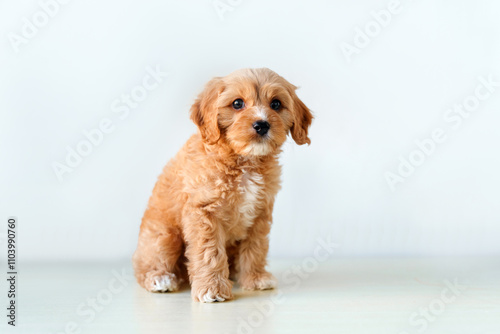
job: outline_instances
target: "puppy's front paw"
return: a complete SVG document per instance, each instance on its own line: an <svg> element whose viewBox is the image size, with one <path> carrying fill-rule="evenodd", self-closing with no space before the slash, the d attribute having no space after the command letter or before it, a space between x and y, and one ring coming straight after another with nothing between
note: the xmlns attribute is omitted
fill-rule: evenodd
<svg viewBox="0 0 500 334"><path fill-rule="evenodd" d="M178 291L181 281L177 278L175 274L169 273L158 274L154 273L148 273L144 282L144 285L147 290L151 292L157 292Z"/></svg>
<svg viewBox="0 0 500 334"><path fill-rule="evenodd" d="M249 274L241 277L239 282L241 286L244 290L261 290L274 289L277 285L277 280L271 273L265 272L264 273L254 274Z"/></svg>
<svg viewBox="0 0 500 334"><path fill-rule="evenodd" d="M207 303L218 302L222 302L233 298L231 290L232 290L232 282L227 279L219 279L215 284L212 282L208 283L208 284L200 282L194 282L192 286L192 298L196 301Z"/></svg>

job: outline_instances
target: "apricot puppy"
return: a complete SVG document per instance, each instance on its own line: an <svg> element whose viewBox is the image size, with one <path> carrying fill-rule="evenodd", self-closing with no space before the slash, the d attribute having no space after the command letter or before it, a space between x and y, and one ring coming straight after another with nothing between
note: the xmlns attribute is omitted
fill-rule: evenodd
<svg viewBox="0 0 500 334"><path fill-rule="evenodd" d="M176 291L183 280L190 279L193 300L204 302L224 301L232 298L232 277L236 278L242 288L252 290L273 289L276 285L276 279L265 269L274 200L279 189L281 168L277 159L288 133L298 145L309 144L308 129L313 118L311 112L295 94L296 87L274 72L266 68L238 70L225 77L216 77L208 83L191 108L191 120L198 126L199 132L191 137L173 159L166 165L155 186L141 225L137 250L132 259L138 283L149 291L157 292Z"/></svg>

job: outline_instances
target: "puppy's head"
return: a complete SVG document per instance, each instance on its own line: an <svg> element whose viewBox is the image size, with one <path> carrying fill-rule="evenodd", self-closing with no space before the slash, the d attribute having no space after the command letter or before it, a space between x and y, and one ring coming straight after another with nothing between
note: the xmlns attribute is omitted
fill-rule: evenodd
<svg viewBox="0 0 500 334"><path fill-rule="evenodd" d="M203 140L210 144L215 144L222 140L229 145L238 154L246 156L261 156L275 153L286 140L286 136L290 133L295 142L300 145L309 144L308 129L311 124L313 117L310 111L295 93L296 87L274 72L265 68L260 69L245 69L236 71L225 77L218 77L211 80L196 100L191 109L191 118L198 127Z"/></svg>

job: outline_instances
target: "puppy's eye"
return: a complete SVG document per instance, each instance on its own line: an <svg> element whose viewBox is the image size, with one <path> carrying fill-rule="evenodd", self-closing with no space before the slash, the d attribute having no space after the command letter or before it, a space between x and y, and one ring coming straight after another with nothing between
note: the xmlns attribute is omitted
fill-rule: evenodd
<svg viewBox="0 0 500 334"><path fill-rule="evenodd" d="M243 100L241 99L237 99L233 101L232 106L235 110L239 110L243 108L245 105Z"/></svg>
<svg viewBox="0 0 500 334"><path fill-rule="evenodd" d="M276 110L276 111L280 109L281 107L281 102L279 100L275 99L271 102L270 107L272 108L270 109Z"/></svg>

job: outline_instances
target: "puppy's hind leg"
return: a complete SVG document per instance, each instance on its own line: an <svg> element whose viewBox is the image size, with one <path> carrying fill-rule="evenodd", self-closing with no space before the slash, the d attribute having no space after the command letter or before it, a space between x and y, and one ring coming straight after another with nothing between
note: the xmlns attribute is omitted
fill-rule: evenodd
<svg viewBox="0 0 500 334"><path fill-rule="evenodd" d="M147 290L153 292L158 292L177 291L181 283L181 269L178 263L179 258L183 250L183 242L179 230L172 228L168 228L160 232L146 227L141 229L139 237L138 247L133 257L133 265L138 283Z"/></svg>

